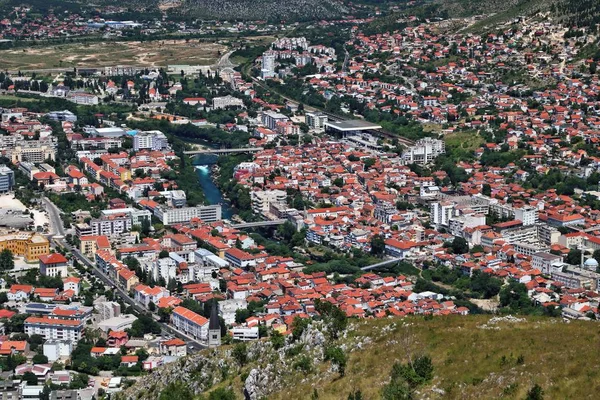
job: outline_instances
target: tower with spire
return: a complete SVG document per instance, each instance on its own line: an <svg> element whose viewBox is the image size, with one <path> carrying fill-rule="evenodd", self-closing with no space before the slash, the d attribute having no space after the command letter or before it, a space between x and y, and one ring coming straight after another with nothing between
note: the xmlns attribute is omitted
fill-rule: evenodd
<svg viewBox="0 0 600 400"><path fill-rule="evenodd" d="M213 299L212 305L209 322L208 337L208 347L217 347L221 345L221 330L217 307L217 301Z"/></svg>

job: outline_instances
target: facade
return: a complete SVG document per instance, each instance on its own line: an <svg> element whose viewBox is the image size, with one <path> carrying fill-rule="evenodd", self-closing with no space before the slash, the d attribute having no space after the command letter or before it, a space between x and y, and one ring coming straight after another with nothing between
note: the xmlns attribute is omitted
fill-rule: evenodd
<svg viewBox="0 0 600 400"><path fill-rule="evenodd" d="M244 105L243 100L229 95L228 96L218 97L213 98L213 108L216 109L223 109L229 107L244 107Z"/></svg>
<svg viewBox="0 0 600 400"><path fill-rule="evenodd" d="M413 146L406 149L402 155L403 161L407 164L415 163L421 165L427 164L431 162L439 155L445 153L445 144L443 140L426 138L418 140Z"/></svg>
<svg viewBox="0 0 600 400"><path fill-rule="evenodd" d="M328 120L327 115L317 112L307 112L305 115L305 122L309 127L311 129L318 132L324 132L325 128L325 124Z"/></svg>
<svg viewBox="0 0 600 400"><path fill-rule="evenodd" d="M225 260L229 262L233 267L244 268L252 267L256 266L256 260L254 256L239 249L235 248L231 248L225 252Z"/></svg>
<svg viewBox="0 0 600 400"><path fill-rule="evenodd" d="M3 193L11 191L14 185L15 181L14 176L14 172L8 167L4 165L0 165L0 193Z"/></svg>
<svg viewBox="0 0 600 400"><path fill-rule="evenodd" d="M289 120L289 118L283 114L271 111L263 111L261 119L263 124L270 129L275 130L279 122L284 122Z"/></svg>
<svg viewBox="0 0 600 400"><path fill-rule="evenodd" d="M47 357L49 362L54 362L62 358L69 358L73 349L72 342L67 340L47 340L43 345L43 354Z"/></svg>
<svg viewBox="0 0 600 400"><path fill-rule="evenodd" d="M68 101L81 105L96 105L100 102L98 96L91 94L83 92L69 92L66 97Z"/></svg>
<svg viewBox="0 0 600 400"><path fill-rule="evenodd" d="M266 79L271 78L275 76L275 63L276 55L272 53L267 52L263 54L262 59L261 78Z"/></svg>
<svg viewBox="0 0 600 400"><path fill-rule="evenodd" d="M82 321L69 319L53 319L55 318L45 317L30 317L25 320L24 325L25 333L29 335L37 334L42 336L45 340L60 340L77 341L82 338L84 330L84 325Z"/></svg>
<svg viewBox="0 0 600 400"><path fill-rule="evenodd" d="M532 255L532 264L533 268L540 270L544 274L550 274L552 270L552 266L558 264L562 264L563 260L562 256L557 255L545 252L538 252Z"/></svg>
<svg viewBox="0 0 600 400"><path fill-rule="evenodd" d="M221 220L221 205L212 205L210 206L189 207L175 208L157 207L154 212L155 216L165 225L170 225L180 223L188 222L193 218L198 218L205 222L212 222Z"/></svg>
<svg viewBox="0 0 600 400"><path fill-rule="evenodd" d="M202 316L184 307L178 306L173 311L171 315L171 323L178 329L198 340L207 341L208 335L209 320Z"/></svg>
<svg viewBox="0 0 600 400"><path fill-rule="evenodd" d="M44 276L55 277L66 277L68 273L67 267L68 261L62 254L58 253L51 253L53 254L43 255L39 257L40 265L40 274Z"/></svg>
<svg viewBox="0 0 600 400"><path fill-rule="evenodd" d="M90 222L93 236L101 236L99 235L109 236L120 235L131 230L133 226L131 218L127 215L123 213L118 213L120 214L105 215L98 219L95 219Z"/></svg>
<svg viewBox="0 0 600 400"><path fill-rule="evenodd" d="M263 191L251 191L251 199L253 212L257 214L261 214L268 213L272 204L278 204L285 205L287 198L287 192L280 190L267 190Z"/></svg>
<svg viewBox="0 0 600 400"><path fill-rule="evenodd" d="M38 261L39 257L50 253L50 243L45 237L37 233L25 232L19 232L0 236L0 251L7 249L12 251L13 255L22 256L26 259L27 262L34 262Z"/></svg>
<svg viewBox="0 0 600 400"><path fill-rule="evenodd" d="M160 150L164 149L168 147L168 140L165 134L159 131L148 131L146 132L138 132L133 138L133 148L136 152L144 149L151 150Z"/></svg>

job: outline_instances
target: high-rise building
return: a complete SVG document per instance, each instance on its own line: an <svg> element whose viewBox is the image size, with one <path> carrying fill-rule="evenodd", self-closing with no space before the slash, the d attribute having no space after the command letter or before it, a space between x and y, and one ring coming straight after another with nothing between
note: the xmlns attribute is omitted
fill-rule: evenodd
<svg viewBox="0 0 600 400"><path fill-rule="evenodd" d="M11 191L14 185L14 173L11 169L4 165L0 165L0 193Z"/></svg>
<svg viewBox="0 0 600 400"><path fill-rule="evenodd" d="M263 54L262 59L262 63L261 76L264 80L265 79L271 78L275 76L275 54L269 53L268 52Z"/></svg>

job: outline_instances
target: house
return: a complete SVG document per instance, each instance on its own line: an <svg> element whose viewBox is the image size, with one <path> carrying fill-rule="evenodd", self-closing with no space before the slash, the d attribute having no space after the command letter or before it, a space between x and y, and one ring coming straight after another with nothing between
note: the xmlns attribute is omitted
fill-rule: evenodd
<svg viewBox="0 0 600 400"><path fill-rule="evenodd" d="M66 257L59 253L50 253L52 254L43 255L39 256L40 274L44 276L55 277L60 277L67 276L68 272L67 267L68 261Z"/></svg>
<svg viewBox="0 0 600 400"><path fill-rule="evenodd" d="M124 331L110 331L108 334L107 346L111 347L115 347L120 348L120 347L125 345L129 339L128 334Z"/></svg>
<svg viewBox="0 0 600 400"><path fill-rule="evenodd" d="M27 301L34 288L30 285L20 285L14 284L16 285L12 285L8 293L7 292L7 297L9 301Z"/></svg>
<svg viewBox="0 0 600 400"><path fill-rule="evenodd" d="M160 343L160 353L164 355L172 356L177 357L183 357L187 355L187 350L186 343L182 340L178 338L167 340Z"/></svg>
<svg viewBox="0 0 600 400"><path fill-rule="evenodd" d="M63 291L73 291L74 296L78 296L81 288L81 279L76 277L69 277L64 279L63 280Z"/></svg>
<svg viewBox="0 0 600 400"><path fill-rule="evenodd" d="M122 356L121 359L121 366L124 366L128 368L135 366L138 362L138 356L134 356L129 355L125 356Z"/></svg>
<svg viewBox="0 0 600 400"><path fill-rule="evenodd" d="M42 301L49 301L47 302L53 301L56 296L57 296L59 292L57 288L35 288L33 294L34 297L38 297Z"/></svg>
<svg viewBox="0 0 600 400"><path fill-rule="evenodd" d="M168 297L170 294L168 290L164 288L159 286L151 287L144 285L140 284L133 289L135 293L135 300L143 304L148 307L151 302L156 305L162 297Z"/></svg>

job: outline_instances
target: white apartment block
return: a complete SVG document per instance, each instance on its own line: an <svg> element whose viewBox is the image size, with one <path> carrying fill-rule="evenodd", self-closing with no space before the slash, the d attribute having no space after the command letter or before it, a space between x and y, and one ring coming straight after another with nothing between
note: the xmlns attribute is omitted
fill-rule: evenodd
<svg viewBox="0 0 600 400"><path fill-rule="evenodd" d="M271 111L264 111L261 117L262 123L270 129L275 130L278 122L284 122L289 120L289 118L283 114Z"/></svg>
<svg viewBox="0 0 600 400"><path fill-rule="evenodd" d="M318 132L323 132L325 129L325 124L328 120L327 115L317 112L307 112L305 115L305 122L309 127L311 129Z"/></svg>
<svg viewBox="0 0 600 400"><path fill-rule="evenodd" d="M97 236L101 235L108 236L114 236L123 234L123 233L131 231L133 225L130 216L123 214L119 214L113 215L104 216L98 219L93 219L90 223L92 230L92 235Z"/></svg>
<svg viewBox="0 0 600 400"><path fill-rule="evenodd" d="M253 212L259 214L264 213L268 213L270 208L271 204L280 204L285 205L287 198L287 192L280 190L267 190L263 191L251 191L251 199Z"/></svg>
<svg viewBox="0 0 600 400"><path fill-rule="evenodd" d="M142 150L146 149L151 150L160 150L164 149L168 147L168 140L165 134L160 131L148 131L144 132L138 132L133 138L133 147L136 152Z"/></svg>
<svg viewBox="0 0 600 400"><path fill-rule="evenodd" d="M431 223L437 226L448 226L451 218L454 216L454 203L445 201L446 202L437 202L431 203L430 207L431 219Z"/></svg>
<svg viewBox="0 0 600 400"><path fill-rule="evenodd" d="M227 96L213 98L213 108L216 109L223 109L229 107L244 107L244 105L243 100L229 95Z"/></svg>
<svg viewBox="0 0 600 400"><path fill-rule="evenodd" d="M56 319L45 316L46 317L32 317L25 319L24 325L25 333L30 336L35 334L40 335L46 340L62 340L77 341L81 339L84 329L83 321L67 319Z"/></svg>
<svg viewBox="0 0 600 400"><path fill-rule="evenodd" d="M428 138L418 140L413 146L407 148L402 155L403 161L407 164L415 163L421 165L427 164L433 161L437 156L445 153L445 144L443 140Z"/></svg>
<svg viewBox="0 0 600 400"><path fill-rule="evenodd" d="M193 218L198 218L205 222L212 222L221 220L221 205L212 205L210 206L189 207L177 208L173 208L157 207L154 212L154 215L165 225L170 225L180 223L187 223Z"/></svg>
<svg viewBox="0 0 600 400"><path fill-rule="evenodd" d="M209 320L206 318L186 308L178 306L173 311L171 315L171 322L177 329L196 339L205 341L208 340L208 334Z"/></svg>

